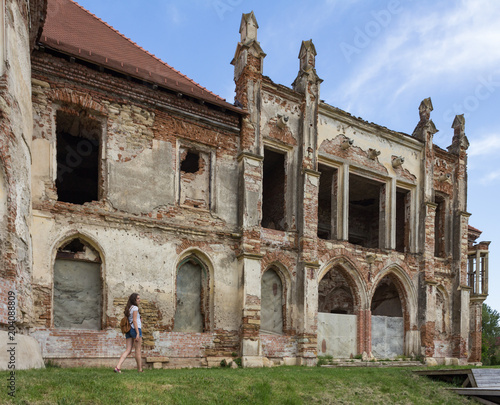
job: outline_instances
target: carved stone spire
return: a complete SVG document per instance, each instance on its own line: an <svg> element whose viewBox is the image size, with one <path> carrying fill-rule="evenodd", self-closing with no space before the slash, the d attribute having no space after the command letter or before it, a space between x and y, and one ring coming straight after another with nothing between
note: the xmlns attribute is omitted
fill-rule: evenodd
<svg viewBox="0 0 500 405"><path fill-rule="evenodd" d="M461 150L467 150L469 146L469 142L465 134L465 119L463 114L459 115L456 115L451 127L454 129L454 134L452 142L452 146L448 147L449 152L453 153L458 155Z"/></svg>
<svg viewBox="0 0 500 405"><path fill-rule="evenodd" d="M412 136L424 142L431 141L434 134L438 132L433 122L430 118L430 114L433 109L431 98L430 97L423 100L422 101L419 107L419 112L420 120L413 132Z"/></svg>
<svg viewBox="0 0 500 405"><path fill-rule="evenodd" d="M306 82L313 82L317 84L321 83L322 81L318 76L316 72L315 65L315 56L317 55L315 47L312 40L302 41L302 42L298 57L300 61L300 65L298 75L293 84L292 85L295 91L304 92Z"/></svg>
<svg viewBox="0 0 500 405"><path fill-rule="evenodd" d="M256 72L261 74L263 71L263 60L266 55L263 51L257 39L257 32L259 27L253 11L242 15L240 27L240 41L237 46L235 54L231 64L235 66L234 79L237 81L244 68L248 66Z"/></svg>

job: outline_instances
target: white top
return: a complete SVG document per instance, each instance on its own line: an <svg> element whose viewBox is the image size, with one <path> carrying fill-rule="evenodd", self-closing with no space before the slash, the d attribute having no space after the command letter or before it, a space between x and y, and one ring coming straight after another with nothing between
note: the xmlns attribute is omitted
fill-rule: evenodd
<svg viewBox="0 0 500 405"><path fill-rule="evenodd" d="M134 305L132 305L129 310L129 321L132 329L135 329L133 322L133 312L137 311L137 326L138 328L142 328L142 325L139 310L138 312L138 307Z"/></svg>

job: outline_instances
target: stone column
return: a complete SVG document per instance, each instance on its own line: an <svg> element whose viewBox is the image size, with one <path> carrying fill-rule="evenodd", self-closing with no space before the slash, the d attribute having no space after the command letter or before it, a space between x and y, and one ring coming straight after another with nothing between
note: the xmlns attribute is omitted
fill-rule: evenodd
<svg viewBox="0 0 500 405"><path fill-rule="evenodd" d="M240 293L242 305L242 322L240 331L241 341L241 349L242 363L243 367L262 367L263 365L259 333L260 333L261 295L261 255L243 254L239 256Z"/></svg>

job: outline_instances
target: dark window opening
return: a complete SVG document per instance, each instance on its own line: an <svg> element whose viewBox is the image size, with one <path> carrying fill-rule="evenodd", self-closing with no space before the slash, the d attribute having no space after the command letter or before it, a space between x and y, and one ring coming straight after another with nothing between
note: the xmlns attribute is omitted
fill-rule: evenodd
<svg viewBox="0 0 500 405"><path fill-rule="evenodd" d="M435 257L445 257L445 199L437 194L435 197L435 203L437 204L435 214L434 233L435 251L434 253Z"/></svg>
<svg viewBox="0 0 500 405"><path fill-rule="evenodd" d="M285 155L280 153L264 149L263 176L262 220L261 223L262 227L272 229L281 230L285 230Z"/></svg>
<svg viewBox="0 0 500 405"><path fill-rule="evenodd" d="M319 182L318 203L318 227L317 234L319 238L328 240L336 238L337 202L337 183L338 179L337 175L338 171L334 168L325 165L319 164L318 169L321 174Z"/></svg>
<svg viewBox="0 0 500 405"><path fill-rule="evenodd" d="M409 236L410 232L409 228L410 210L410 192L407 190L397 188L396 191L396 250L403 253L409 250Z"/></svg>
<svg viewBox="0 0 500 405"><path fill-rule="evenodd" d="M199 154L189 151L184 159L182 160L180 168L182 172L189 173L195 173L199 171Z"/></svg>
<svg viewBox="0 0 500 405"><path fill-rule="evenodd" d="M83 252L85 248L85 245L79 240L81 239L74 239L63 247L62 246L61 250L73 253Z"/></svg>
<svg viewBox="0 0 500 405"><path fill-rule="evenodd" d="M376 248L380 247L381 239L381 230L383 230L381 223L384 219L385 209L385 185L350 173L349 178L349 234L348 238L349 242L369 248Z"/></svg>
<svg viewBox="0 0 500 405"><path fill-rule="evenodd" d="M57 151L57 176L56 183L58 199L60 201L76 204L99 200L99 167L101 126L98 121L81 115L58 111L56 117Z"/></svg>
<svg viewBox="0 0 500 405"><path fill-rule="evenodd" d="M379 283L372 299L371 308L371 313L376 316L399 317L403 316L401 301L399 294L395 285L390 277L384 277Z"/></svg>
<svg viewBox="0 0 500 405"><path fill-rule="evenodd" d="M327 273L322 279L319 284L318 291L318 312L354 315L354 300L351 288L341 272L338 269L334 268Z"/></svg>

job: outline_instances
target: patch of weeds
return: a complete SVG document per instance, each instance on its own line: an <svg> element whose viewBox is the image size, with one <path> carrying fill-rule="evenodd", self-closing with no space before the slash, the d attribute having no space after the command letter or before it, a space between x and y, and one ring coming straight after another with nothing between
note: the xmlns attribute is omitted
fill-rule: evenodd
<svg viewBox="0 0 500 405"><path fill-rule="evenodd" d="M60 368L62 367L58 364L49 359L45 361L45 366L47 369L54 368Z"/></svg>
<svg viewBox="0 0 500 405"><path fill-rule="evenodd" d="M227 359L223 359L220 363L220 366L223 367L223 368L228 366L228 364L226 360Z"/></svg>
<svg viewBox="0 0 500 405"><path fill-rule="evenodd" d="M240 357L236 358L233 361L239 366L237 367L242 367L242 361Z"/></svg>
<svg viewBox="0 0 500 405"><path fill-rule="evenodd" d="M317 367L324 365L331 364L332 360L333 360L333 356L329 355L324 355L326 356L318 356Z"/></svg>
<svg viewBox="0 0 500 405"><path fill-rule="evenodd" d="M357 359L361 360L362 358L362 354L358 354L356 355L352 358Z"/></svg>

